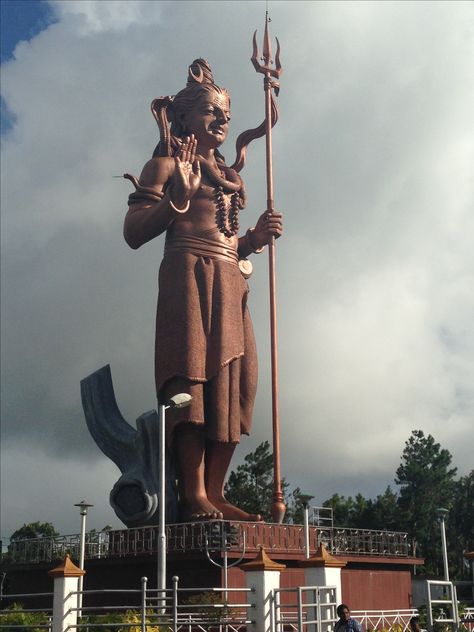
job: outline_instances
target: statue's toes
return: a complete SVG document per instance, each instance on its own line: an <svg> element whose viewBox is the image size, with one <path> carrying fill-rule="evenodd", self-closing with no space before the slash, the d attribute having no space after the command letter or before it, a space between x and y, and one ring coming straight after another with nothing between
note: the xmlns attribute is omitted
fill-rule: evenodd
<svg viewBox="0 0 474 632"><path fill-rule="evenodd" d="M210 514L210 518L212 519L221 520L223 519L223 513L221 512L216 510Z"/></svg>

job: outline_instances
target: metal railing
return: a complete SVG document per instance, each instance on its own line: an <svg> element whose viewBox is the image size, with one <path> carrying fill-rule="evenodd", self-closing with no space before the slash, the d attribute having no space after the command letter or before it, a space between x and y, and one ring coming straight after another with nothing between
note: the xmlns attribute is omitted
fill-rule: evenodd
<svg viewBox="0 0 474 632"><path fill-rule="evenodd" d="M474 607L464 607L460 614L459 620L460 622L468 632L474 632Z"/></svg>
<svg viewBox="0 0 474 632"><path fill-rule="evenodd" d="M459 622L458 603L456 589L452 582L439 580L426 580L428 602L427 609L428 628L432 631L435 623L440 623L450 626L455 632L459 627Z"/></svg>
<svg viewBox="0 0 474 632"><path fill-rule="evenodd" d="M70 631L89 632L90 628L127 629L143 632L150 628L160 626L160 632L245 632L249 624L253 623L251 614L254 607L255 595L251 589L191 588L179 588L179 580L175 576L172 589L167 589L164 603L161 590L147 588L147 579L142 577L140 589L114 589L88 590L81 593L86 604L89 596L121 594L120 605L108 606L85 606L67 609L81 614L76 625L69 627ZM336 618L336 600L335 587L320 587L316 586L290 589L275 589L273 593L272 632L328 632L333 629ZM52 607L53 593L11 594L9 598L22 603L30 598L45 597L46 608L28 608L18 605L13 609L0 610L0 629L28 630L32 628L50 630L52 626ZM361 623L363 630L385 630L396 627L404 632L408 632L410 617L419 615L417 609L401 609L380 611L352 611L352 616ZM474 619L474 609L466 608L461 618ZM14 623L11 615L26 615L21 623ZM32 621L28 622L27 615L40 614L45 615ZM77 591L71 593L76 604ZM201 598L189 599L193 595ZM439 621L447 622L443 616ZM139 599L133 599L138 593Z"/></svg>
<svg viewBox="0 0 474 632"><path fill-rule="evenodd" d="M333 528L333 546L332 553L337 554L366 555L397 557L408 557L411 553L411 545L407 533L403 532L369 530L361 529Z"/></svg>
<svg viewBox="0 0 474 632"><path fill-rule="evenodd" d="M8 599L11 605L6 608L0 610L0 629L27 630L32 628L37 629L51 630L52 625L53 603L53 592L46 593L37 593L31 594L27 593L9 594ZM23 602L33 599L37 601L44 598L45 602L45 607L39 608L29 608L23 605Z"/></svg>
<svg viewBox="0 0 474 632"><path fill-rule="evenodd" d="M362 529L309 527L309 552L314 553L322 541L332 554L395 557L407 557L411 555L411 545L407 533L402 532L367 530ZM130 557L156 554L158 541L158 527L143 527L86 534L85 559L92 559L116 557ZM288 553L304 554L304 527L299 525L284 525L268 523L228 522L227 525L237 531L241 540L245 537L247 553L256 553L262 545L268 551L275 553ZM12 564L48 562L63 558L67 552L74 558L79 558L80 538L78 534L46 538L14 541L9 546L5 561ZM224 528L224 521L173 524L167 525L166 532L168 553L181 553L205 551L205 543L211 527L215 528L218 523ZM236 553L239 549L240 543L236 542L234 546Z"/></svg>
<svg viewBox="0 0 474 632"><path fill-rule="evenodd" d="M314 526L321 527L330 528L332 529L334 525L333 522L333 507L325 507L311 506L309 509L309 523Z"/></svg>
<svg viewBox="0 0 474 632"><path fill-rule="evenodd" d="M407 609L376 611L373 610L369 611L355 610L351 611L351 616L359 622L364 630L386 630L396 626L402 632L408 632L410 629L410 619L415 616L419 615L418 611L415 607L411 609Z"/></svg>
<svg viewBox="0 0 474 632"><path fill-rule="evenodd" d="M162 589L147 589L147 579L143 576L140 589L107 589L68 592L67 597L73 599L74 605L78 603L77 596L82 595L85 604L89 597L100 595L104 596L121 594L120 605L67 607L67 615L74 611L78 616L76 624L68 625L68 632L74 630L87 632L91 628L125 629L129 628L145 632L151 626L159 626L160 632L242 632L253 621L248 614L254 606L249 599L253 592L251 588L179 588L179 577L173 577L173 587L165 591L164 599ZM19 604L0 611L0 630L39 628L51 629L53 608L37 609L28 609ZM17 624L12 621L12 615L16 615L19 622L22 615L27 615L33 613L44 613L45 624L37 618L30 623L23 617L23 622ZM24 600L32 597L47 596L52 603L53 593L36 593L11 595L7 597ZM140 606L133 598L139 596ZM194 599L188 599L191 595L198 596Z"/></svg>
<svg viewBox="0 0 474 632"><path fill-rule="evenodd" d="M278 631L283 630L290 632L331 632L337 619L336 612L337 603L336 598L336 587L332 586L307 586L297 588L277 589L273 590L273 621L274 629ZM282 602L282 595L286 597L284 606Z"/></svg>

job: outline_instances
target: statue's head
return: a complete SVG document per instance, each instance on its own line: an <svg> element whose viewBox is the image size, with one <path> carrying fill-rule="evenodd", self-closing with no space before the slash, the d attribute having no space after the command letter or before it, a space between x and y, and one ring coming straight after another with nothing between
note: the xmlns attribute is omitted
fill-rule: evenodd
<svg viewBox="0 0 474 632"><path fill-rule="evenodd" d="M230 116L230 96L228 92L214 83L211 69L207 61L203 59L196 59L189 68L187 86L173 97L163 97L152 102L152 110L160 128L161 140L153 155L172 155L179 145L179 139L193 132L197 138L201 130L203 142L208 142L216 148L224 141L227 133ZM216 120L211 122L211 113Z"/></svg>
<svg viewBox="0 0 474 632"><path fill-rule="evenodd" d="M168 116L171 121L171 134L178 137L181 137L192 132L189 128L189 120L191 115L205 103L209 103L214 105L227 114L227 123L230 118L230 96L228 92L214 83L212 72L210 67L207 61L203 59L196 59L189 68L187 86L176 95L168 111Z"/></svg>

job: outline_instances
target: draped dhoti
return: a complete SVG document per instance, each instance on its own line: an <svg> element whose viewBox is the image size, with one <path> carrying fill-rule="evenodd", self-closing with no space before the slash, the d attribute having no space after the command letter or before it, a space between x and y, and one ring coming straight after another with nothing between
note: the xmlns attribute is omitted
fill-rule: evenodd
<svg viewBox="0 0 474 632"><path fill-rule="evenodd" d="M236 250L211 239L185 236L167 241L159 275L159 292L156 323L155 370L157 395L162 401L179 392L188 392L193 396L189 408L167 410L167 436L170 443L176 424L188 422L201 426L206 438L213 441L237 443L241 435L250 433L257 380L257 355L252 325L247 305L248 286L239 269Z"/></svg>

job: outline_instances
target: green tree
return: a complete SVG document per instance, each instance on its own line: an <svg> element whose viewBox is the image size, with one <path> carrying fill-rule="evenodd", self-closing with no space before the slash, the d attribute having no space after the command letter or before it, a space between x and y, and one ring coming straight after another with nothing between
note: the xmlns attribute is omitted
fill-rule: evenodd
<svg viewBox="0 0 474 632"><path fill-rule="evenodd" d="M397 494L392 490L390 486L388 486L383 494L377 496L375 500L372 504L372 525L370 528L376 529L399 530L403 530L401 524L399 511L397 502L398 498Z"/></svg>
<svg viewBox="0 0 474 632"><path fill-rule="evenodd" d="M304 524L304 509L309 503L314 496L302 493L300 488L296 487L292 492L287 499L287 508L285 516L285 522L290 522L294 524Z"/></svg>
<svg viewBox="0 0 474 632"><path fill-rule="evenodd" d="M345 498L345 496L335 493L330 498L323 502L323 507L333 508L333 522L335 526L353 527L352 517L354 510L354 501L352 497Z"/></svg>
<svg viewBox="0 0 474 632"><path fill-rule="evenodd" d="M273 459L268 440L264 441L252 452L246 455L243 463L238 466L236 470L231 472L225 486L225 496L233 504L250 513L261 514L265 520L271 520L271 512L273 481Z"/></svg>
<svg viewBox="0 0 474 632"><path fill-rule="evenodd" d="M454 477L458 468L451 468L452 456L448 450L442 448L431 435L425 436L422 430L414 430L406 443L401 458L401 463L396 472L395 482L401 487L398 499L398 504L402 528L414 536L420 548L421 555L425 558L425 564L427 571L439 573L442 568L439 528L436 519L436 509L440 507L451 508L453 503L454 483Z"/></svg>
<svg viewBox="0 0 474 632"><path fill-rule="evenodd" d="M399 511L397 505L397 494L388 486L383 494L377 496L375 500L365 498L362 494L358 493L354 498L350 496L346 498L337 494L323 502L323 507L332 507L334 526L363 529L386 530L395 530L400 528L398 516Z"/></svg>
<svg viewBox="0 0 474 632"><path fill-rule="evenodd" d="M0 611L0 624L2 627L3 632L15 632L19 629L23 628L29 632L42 632L48 625L49 616L43 612L32 612L24 609L23 605L19 603L14 603Z"/></svg>
<svg viewBox="0 0 474 632"><path fill-rule="evenodd" d="M464 558L463 553L474 550L474 469L469 474L456 481L454 485L454 500L452 510L448 516L446 521L448 545L448 550L451 555L450 561L454 567L456 575L459 579L469 578L470 574L464 563Z"/></svg>
<svg viewBox="0 0 474 632"><path fill-rule="evenodd" d="M38 521L29 524L25 524L11 535L10 541L15 541L28 539L45 538L58 536L59 534L54 527L52 523L48 522L42 523Z"/></svg>
<svg viewBox="0 0 474 632"><path fill-rule="evenodd" d="M353 498L350 496L346 498L336 493L330 498L323 502L323 507L329 507L333 509L333 521L335 526L351 528L375 528L372 524L371 516L372 512L372 501L359 493Z"/></svg>
<svg viewBox="0 0 474 632"><path fill-rule="evenodd" d="M225 486L225 496L231 502L249 513L260 514L267 521L272 521L271 512L273 497L273 455L268 441L264 441L252 452L245 456L244 463L238 466L236 470L231 472ZM298 487L290 494L289 485L283 478L281 484L285 502L287 509L284 520L286 522L302 523L303 519L303 504L313 497L302 493Z"/></svg>

